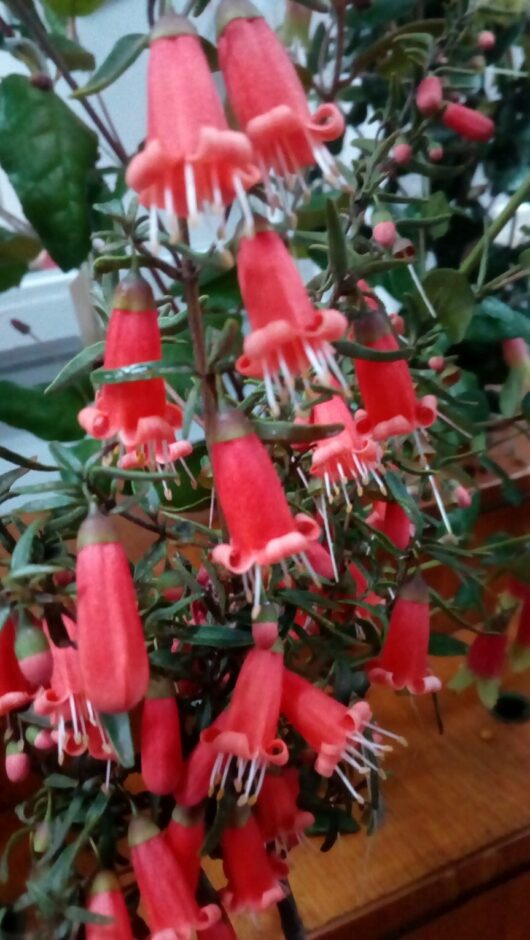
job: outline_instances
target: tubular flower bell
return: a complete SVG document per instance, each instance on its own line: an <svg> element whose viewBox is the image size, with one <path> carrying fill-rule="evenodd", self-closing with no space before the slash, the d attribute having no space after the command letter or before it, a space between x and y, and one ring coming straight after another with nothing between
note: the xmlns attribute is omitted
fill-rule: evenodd
<svg viewBox="0 0 530 940"><path fill-rule="evenodd" d="M249 226L253 226L245 191L259 181L259 172L253 164L252 146L245 134L230 129L200 40L194 27L185 17L170 13L161 18L152 31L148 79L148 125L146 146L132 159L127 172L127 183L139 194L141 203L150 209L151 217L151 242L156 244L158 240L157 209L165 210L170 236L174 242L179 238L178 217L194 220L205 210L210 210L221 220L225 206L238 199Z"/></svg>

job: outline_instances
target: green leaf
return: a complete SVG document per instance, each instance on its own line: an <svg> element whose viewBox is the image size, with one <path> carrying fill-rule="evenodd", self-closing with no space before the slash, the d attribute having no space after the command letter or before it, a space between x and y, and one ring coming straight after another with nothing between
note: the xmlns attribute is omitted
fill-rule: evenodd
<svg viewBox="0 0 530 940"><path fill-rule="evenodd" d="M64 570L61 565L41 564L27 564L18 567L16 571L12 571L6 579L10 581L17 581L26 579L41 578L58 572ZM30 509L26 511L39 511Z"/></svg>
<svg viewBox="0 0 530 940"><path fill-rule="evenodd" d="M501 414L506 417L513 417L519 409L523 392L526 384L526 377L523 370L519 368L512 368L509 372L508 376L501 389L499 399Z"/></svg>
<svg viewBox="0 0 530 940"><path fill-rule="evenodd" d="M178 365L166 364L159 360L155 360L148 362L143 362L114 369L97 369L91 375L92 384L97 388L103 384L123 383L186 373L191 373L191 365L182 364Z"/></svg>
<svg viewBox="0 0 530 940"><path fill-rule="evenodd" d="M254 421L254 429L262 441L269 443L303 444L332 437L340 433L344 429L342 424L326 425L294 424L284 421Z"/></svg>
<svg viewBox="0 0 530 940"><path fill-rule="evenodd" d="M19 284L23 276L26 272L28 263L37 255L41 247L38 240L29 236L13 232L0 226L0 291L6 290Z"/></svg>
<svg viewBox="0 0 530 940"><path fill-rule="evenodd" d="M521 404L523 416L528 423L530 423L530 392L527 392L523 399Z"/></svg>
<svg viewBox="0 0 530 940"><path fill-rule="evenodd" d="M51 789L74 789L78 786L78 781L63 774L55 773L46 777L43 782L44 786Z"/></svg>
<svg viewBox="0 0 530 940"><path fill-rule="evenodd" d="M430 655L437 656L457 656L466 655L468 648L467 644L450 634L437 632L431 632L429 639L429 646L428 651Z"/></svg>
<svg viewBox="0 0 530 940"><path fill-rule="evenodd" d="M11 558L11 571L14 572L19 568L25 566L30 562L32 553L33 543L35 536L38 531L41 524L41 520L33 520L27 527L18 541Z"/></svg>
<svg viewBox="0 0 530 940"><path fill-rule="evenodd" d="M4 884L8 881L9 875L9 856L12 850L15 846L23 837L27 835L29 831L29 827L23 827L14 831L6 842L0 861L0 882Z"/></svg>
<svg viewBox="0 0 530 940"><path fill-rule="evenodd" d="M47 5L52 11L60 16L68 17L85 16L90 14L102 6L105 0L46 0Z"/></svg>
<svg viewBox="0 0 530 940"><path fill-rule="evenodd" d="M107 57L96 71L87 84L73 93L73 97L82 98L99 92L111 85L130 67L148 46L149 38L147 34L127 34L118 39Z"/></svg>
<svg viewBox="0 0 530 940"><path fill-rule="evenodd" d="M521 337L530 342L530 317L512 308L496 297L486 297L480 304L470 324L465 337L466 341L484 343L496 343L505 339Z"/></svg>
<svg viewBox="0 0 530 940"><path fill-rule="evenodd" d="M105 713L100 714L101 721L108 735L112 745L122 766L126 768L132 768L134 765L134 748L129 717L128 712L111 714Z"/></svg>
<svg viewBox="0 0 530 940"><path fill-rule="evenodd" d="M199 646L211 646L220 649L239 648L252 646L253 642L251 634L242 630L228 626L205 625L194 629L191 627L186 630L185 637L186 643Z"/></svg>
<svg viewBox="0 0 530 940"><path fill-rule="evenodd" d="M411 520L416 526L421 527L423 522L421 513L415 501L409 492L406 486L398 475L392 471L388 471L384 476L385 484L393 497L402 507Z"/></svg>
<svg viewBox="0 0 530 940"><path fill-rule="evenodd" d="M103 354L105 346L105 341L100 341L84 348L62 368L45 390L45 394L65 388L71 385L89 373L93 365Z"/></svg>
<svg viewBox="0 0 530 940"><path fill-rule="evenodd" d="M464 338L473 314L475 303L473 292L465 276L455 270L447 268L436 268L428 272L423 281L423 288L448 336L452 342L459 342Z"/></svg>
<svg viewBox="0 0 530 940"><path fill-rule="evenodd" d="M477 679L476 685L479 698L483 705L490 710L493 709L497 702L499 696L500 682L498 679Z"/></svg>
<svg viewBox="0 0 530 940"><path fill-rule="evenodd" d="M55 32L48 33L48 40L53 48L58 52L63 60L72 71L92 71L96 64L94 55L79 44L68 37Z"/></svg>
<svg viewBox="0 0 530 940"><path fill-rule="evenodd" d="M9 381L0 381L0 420L13 427L29 431L41 439L49 441L53 440L68 441L77 440L83 437L84 433L77 421L77 414L86 403L79 391L73 389L63 390L52 396L46 396L43 390L36 388L26 388Z"/></svg>
<svg viewBox="0 0 530 940"><path fill-rule="evenodd" d="M346 340L339 340L334 345L338 352L342 355L349 356L358 359L379 362L388 362L402 360L411 358L411 350L406 348L401 348L396 350L382 351L367 347L354 341Z"/></svg>
<svg viewBox="0 0 530 940"><path fill-rule="evenodd" d="M87 256L90 246L90 228L88 188L87 176L94 168L97 156L98 139L53 91L37 88L24 76L13 74L4 79L0 86L0 164L7 174L21 202L25 214L54 260L65 270L78 266Z"/></svg>

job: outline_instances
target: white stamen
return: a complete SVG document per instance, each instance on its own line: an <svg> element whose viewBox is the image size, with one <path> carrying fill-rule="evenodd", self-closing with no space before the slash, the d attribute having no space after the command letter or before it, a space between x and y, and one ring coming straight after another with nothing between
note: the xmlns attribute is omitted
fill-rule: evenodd
<svg viewBox="0 0 530 940"><path fill-rule="evenodd" d="M366 767L367 768L371 769L379 775L382 779L386 779L386 774L383 769L373 762L364 754L359 752L359 750L350 746L347 749L347 757L344 753L342 757L354 766L358 763L357 759L360 758L364 764L358 766L364 768L358 772L367 773Z"/></svg>
<svg viewBox="0 0 530 940"><path fill-rule="evenodd" d="M214 212L222 216L224 212L224 208L218 172L218 168L216 164L212 164L211 173L211 185L213 200L213 206Z"/></svg>
<svg viewBox="0 0 530 940"><path fill-rule="evenodd" d="M246 234L252 236L254 232L254 219L250 207L247 195L240 178L238 174L234 172L233 177L233 182L234 190L238 200L242 213L245 225Z"/></svg>
<svg viewBox="0 0 530 940"><path fill-rule="evenodd" d="M299 475L302 482L307 490L309 486L309 482L301 467L299 466L295 469L297 469L298 476Z"/></svg>
<svg viewBox="0 0 530 940"><path fill-rule="evenodd" d="M335 771L349 792L352 796L360 805L364 805L364 799L356 790L351 783L349 779L337 764Z"/></svg>
<svg viewBox="0 0 530 940"><path fill-rule="evenodd" d="M337 461L337 466L341 482L342 491L347 506L347 510L350 511L353 509L347 490L347 485L348 481L341 463Z"/></svg>
<svg viewBox="0 0 530 940"><path fill-rule="evenodd" d="M108 760L106 764L106 771L104 787L103 788L105 792L108 792L110 788L110 781L112 765L112 761Z"/></svg>
<svg viewBox="0 0 530 940"><path fill-rule="evenodd" d="M300 557L308 572L312 580L316 586L320 586L320 580L317 574L311 564L305 552L301 552Z"/></svg>
<svg viewBox="0 0 530 940"><path fill-rule="evenodd" d="M159 251L158 222L158 216L156 204L151 204L149 212L149 249L152 254L157 255Z"/></svg>
<svg viewBox="0 0 530 940"><path fill-rule="evenodd" d="M209 520L208 524L209 528L213 528L213 524L215 505L215 488L212 486L210 502L209 516Z"/></svg>
<svg viewBox="0 0 530 940"><path fill-rule="evenodd" d="M339 580L338 570L334 553L334 549L329 522L326 503L323 494L321 496L321 514L323 518L325 534L332 563L334 578L335 582Z"/></svg>
<svg viewBox="0 0 530 940"><path fill-rule="evenodd" d="M278 351L278 364L290 397L292 405L296 409L298 405L294 382L282 352Z"/></svg>
<svg viewBox="0 0 530 940"><path fill-rule="evenodd" d="M408 264L408 269L412 280L426 307L430 315L435 319L437 319L437 314L426 293L420 281L412 264Z"/></svg>
<svg viewBox="0 0 530 940"><path fill-rule="evenodd" d="M369 773L370 769L368 766L360 764L352 755L347 752L342 752L341 758L360 773L360 774L365 775Z"/></svg>
<svg viewBox="0 0 530 940"><path fill-rule="evenodd" d="M415 430L414 435L421 461L425 469L429 471L429 480L435 500L439 510L442 521L449 535L453 535L453 531L448 517L434 476L431 471L431 468L425 454L418 432Z"/></svg>
<svg viewBox="0 0 530 940"><path fill-rule="evenodd" d="M166 216L166 220L169 234L170 242L173 245L179 242L180 233L174 204L173 193L169 187L166 187L164 194L164 200Z"/></svg>
<svg viewBox="0 0 530 940"><path fill-rule="evenodd" d="M71 692L68 697L74 733L74 740L76 744L79 744L81 740L81 737L79 733L79 729L77 712L76 705L74 697Z"/></svg>
<svg viewBox="0 0 530 940"><path fill-rule="evenodd" d="M186 199L189 219L190 223L196 222L198 218L198 211L196 187L193 166L185 162L184 167L184 176Z"/></svg>
<svg viewBox="0 0 530 940"><path fill-rule="evenodd" d="M239 806L243 806L248 802L251 792L254 779L259 766L259 758L254 758L251 762L243 794L239 798L237 802Z"/></svg>
<svg viewBox="0 0 530 940"><path fill-rule="evenodd" d="M58 730L58 761L59 765L62 765L64 761L64 745L66 732L65 731L65 721L62 715L59 717Z"/></svg>
<svg viewBox="0 0 530 940"><path fill-rule="evenodd" d="M232 761L232 755L229 755L226 761L220 782L218 798L221 799L224 794L225 790L226 783L229 771Z"/></svg>
<svg viewBox="0 0 530 940"><path fill-rule="evenodd" d="M180 462L182 465L191 482L192 488L195 489L197 488L197 482L191 471L188 466L184 458L180 458Z"/></svg>
<svg viewBox="0 0 530 940"><path fill-rule="evenodd" d="M337 363L333 352L327 343L322 348L322 352L326 362L334 376L336 377L340 384L349 395L350 393L350 387L347 381Z"/></svg>
<svg viewBox="0 0 530 940"><path fill-rule="evenodd" d="M382 728L375 724L374 723L366 722L365 727L371 730L375 733L388 737L395 740L403 746L408 747L408 743L407 739L402 736Z"/></svg>
<svg viewBox="0 0 530 940"><path fill-rule="evenodd" d="M280 412L274 393L274 388L269 371L265 365L264 368L264 382L267 401L270 409L273 416L278 416Z"/></svg>
<svg viewBox="0 0 530 940"><path fill-rule="evenodd" d="M325 382L328 376L328 372L327 368L323 368L322 364L312 347L308 342L304 342L303 345L304 351L310 363L318 377Z"/></svg>
<svg viewBox="0 0 530 940"><path fill-rule="evenodd" d="M326 472L324 475L324 479L327 497L330 503L334 502L333 501L333 497L331 491L329 474Z"/></svg>
<svg viewBox="0 0 530 940"><path fill-rule="evenodd" d="M372 741L369 741L362 735L355 732L349 735L350 739L354 740L363 747L377 755L378 753L389 752L393 750L390 745L382 745Z"/></svg>
<svg viewBox="0 0 530 940"><path fill-rule="evenodd" d="M387 491L382 479L374 468L371 468L370 472L375 480L382 494L385 495Z"/></svg>
<svg viewBox="0 0 530 940"><path fill-rule="evenodd" d="M218 778L224 757L225 756L221 753L216 756L212 770L210 776L209 789L209 793L211 796L217 786Z"/></svg>
<svg viewBox="0 0 530 940"><path fill-rule="evenodd" d="M254 597L251 615L254 619L259 615L261 608L260 604L262 581L262 574L260 565L256 565L255 568Z"/></svg>

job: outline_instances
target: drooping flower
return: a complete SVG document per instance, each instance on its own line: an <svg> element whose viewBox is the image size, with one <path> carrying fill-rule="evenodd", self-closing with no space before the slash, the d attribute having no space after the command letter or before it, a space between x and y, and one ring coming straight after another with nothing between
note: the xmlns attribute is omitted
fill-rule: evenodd
<svg viewBox="0 0 530 940"><path fill-rule="evenodd" d="M273 231L261 230L252 237L241 239L238 256L238 277L242 295L252 329L244 341L244 354L236 361L237 369L244 375L263 379L269 405L274 415L278 412L277 395L281 397L282 387L286 388L296 405L296 398L294 389L296 377L304 375L311 367L324 384L329 381L330 371L345 382L335 362L331 343L343 336L347 328L347 321L343 314L333 309L321 310L313 307L295 263L278 233Z"/></svg>
<svg viewBox="0 0 530 940"><path fill-rule="evenodd" d="M242 413L232 410L218 415L212 437L211 457L217 494L230 536L230 543L216 546L212 553L213 559L235 573L245 573L255 567L255 613L259 612L259 600L261 592L261 567L275 564L291 556L301 556L303 561L306 546L320 536L320 526L309 516L299 514L292 516L278 475L267 451Z"/></svg>
<svg viewBox="0 0 530 940"><path fill-rule="evenodd" d="M299 773L293 766L278 772L270 772L266 774L258 799L255 812L258 825L265 843L275 843L277 847L286 852L299 841L304 832L313 825L315 819L312 813L300 809L297 802L300 790L300 780Z"/></svg>
<svg viewBox="0 0 530 940"><path fill-rule="evenodd" d="M29 776L31 768L31 763L28 753L24 751L22 742L17 742L11 741L6 745L5 756L5 774L9 781L13 783L19 783L25 780Z"/></svg>
<svg viewBox="0 0 530 940"><path fill-rule="evenodd" d="M316 441L313 447L311 474L324 480L328 500L333 501L331 486L334 485L337 492L339 483L348 509L352 508L346 484L351 480L355 481L358 491L362 493L361 482L366 483L372 475L380 486L384 487L377 471L382 457L381 447L367 434L362 436L358 431L355 419L341 396L333 395L329 400L315 404L311 410L310 423L317 425L327 425L338 424L343 425L343 430L337 435Z"/></svg>
<svg viewBox="0 0 530 940"><path fill-rule="evenodd" d="M349 708L334 699L302 677L285 668L281 710L283 715L302 736L316 753L315 770L323 776L329 777L336 773L355 800L361 804L365 801L339 764L343 761L362 775L368 773L370 768L379 770L373 759L391 748L369 738L365 733L375 731L376 735L384 734L395 737L371 723L372 711L365 701L357 702Z"/></svg>
<svg viewBox="0 0 530 940"><path fill-rule="evenodd" d="M492 632L481 632L476 635L468 651L465 663L460 666L456 674L448 683L448 687L456 691L460 691L475 683L480 700L488 708L493 708L498 698L502 674L506 663L508 637L506 633Z"/></svg>
<svg viewBox="0 0 530 940"><path fill-rule="evenodd" d="M223 903L231 914L250 912L258 913L283 899L285 891L280 883L272 862L265 849L263 837L256 821L248 807L236 809L232 825L227 826L223 832L221 842L223 857L223 868L228 884L221 894Z"/></svg>
<svg viewBox="0 0 530 940"><path fill-rule="evenodd" d="M258 10L249 0L222 0L217 13L217 29L219 58L231 105L238 121L252 143L258 166L265 181L271 172L277 178L299 177L302 168L318 164L325 178L336 184L342 180L333 159L324 144L340 137L344 130L345 124L343 116L333 103L322 103L312 115L309 109L305 92L285 49Z"/></svg>
<svg viewBox="0 0 530 940"><path fill-rule="evenodd" d="M21 708L28 704L33 696L31 687L21 671L15 653L15 628L13 620L9 618L0 631L0 718L13 710Z"/></svg>
<svg viewBox="0 0 530 940"><path fill-rule="evenodd" d="M248 653L240 670L228 709L226 721L222 730L214 726L202 732L202 740L210 744L218 756L212 769L211 790L219 786L218 798L222 798L230 769L236 763L235 791L240 794L237 805L253 804L259 794L267 768L271 764L282 765L288 761L288 750L284 741L278 737L277 729L279 718L283 676L283 652L281 648L266 649L254 648Z"/></svg>
<svg viewBox="0 0 530 940"><path fill-rule="evenodd" d="M165 384L162 377L104 383L96 394L95 403L81 410L77 418L84 430L93 437L104 440L118 436L124 452L118 464L125 468L149 466L154 471L159 464L170 467L175 461L182 461L191 453L192 448L188 441L175 441L175 433L182 425L182 410L177 406L167 402ZM157 310L151 289L141 277L131 274L122 281L115 291L105 346L104 366L107 371L161 361L162 349Z"/></svg>
<svg viewBox="0 0 530 940"><path fill-rule="evenodd" d="M205 831L204 811L201 805L191 808L182 806L177 804L174 809L168 826L165 833L166 839L179 863L193 893L196 892L201 864L201 849L204 841Z"/></svg>
<svg viewBox="0 0 530 940"><path fill-rule="evenodd" d="M143 707L141 730L141 772L148 790L157 795L169 794L176 789L182 772L182 756L179 713L172 682L162 677L151 677Z"/></svg>
<svg viewBox="0 0 530 940"><path fill-rule="evenodd" d="M409 546L415 532L415 527L400 504L393 501L376 501L370 514L367 518L367 523L374 528L381 532L401 551L405 551Z"/></svg>
<svg viewBox="0 0 530 940"><path fill-rule="evenodd" d="M182 775L174 795L177 804L184 807L195 807L208 796L213 766L218 755L209 743L200 740L184 763ZM210 729L214 726L221 730L226 726L228 719L228 707L215 719Z"/></svg>
<svg viewBox="0 0 530 940"><path fill-rule="evenodd" d="M259 181L259 173L252 160L252 144L244 134L230 129L204 52L194 26L184 17L170 13L161 18L152 31L148 81L148 129L146 146L132 159L127 172L127 182L139 195L141 203L151 210L151 242L157 242L157 209L165 209L169 232L173 240L178 240L178 218L196 219L201 212L211 208L221 221L225 206L237 198L250 228L252 223L245 191Z"/></svg>
<svg viewBox="0 0 530 940"><path fill-rule="evenodd" d="M357 430L362 434L371 434L375 440L384 441L391 437L409 434L419 427L428 427L436 420L437 404L435 396L429 395L417 400L409 367L404 359L389 361L373 361L357 358L354 363L361 396L365 411L359 410L356 415ZM355 325L355 333L357 341L371 349L386 352L399 351L399 346L384 312L375 310L362 315Z"/></svg>
<svg viewBox="0 0 530 940"><path fill-rule="evenodd" d="M93 914L102 916L112 921L111 923L99 924L87 922L85 928L86 940L134 940L128 912L118 879L112 871L101 871L96 875L90 889L87 906L87 911Z"/></svg>
<svg viewBox="0 0 530 940"><path fill-rule="evenodd" d="M478 111L461 104L450 102L445 106L441 118L443 124L463 138L473 141L485 143L491 139L495 132L495 124L489 117Z"/></svg>
<svg viewBox="0 0 530 940"><path fill-rule="evenodd" d="M221 917L218 905L209 905L199 908L181 867L168 842L156 825L145 818L137 816L130 823L128 837L132 863L151 934L151 940L191 940L195 930L200 932L215 923Z"/></svg>
<svg viewBox="0 0 530 940"><path fill-rule="evenodd" d="M440 690L441 682L427 666L430 616L429 612L428 589L421 576L415 575L400 591L393 609L383 647L379 657L367 664L367 674L370 681L384 684L396 690L406 689L413 694L433 693Z"/></svg>
<svg viewBox="0 0 530 940"><path fill-rule="evenodd" d="M50 681L53 665L53 660L48 641L42 629L34 623L26 623L17 625L15 643L15 652L20 670L30 684L36 687L45 685Z"/></svg>
<svg viewBox="0 0 530 940"><path fill-rule="evenodd" d="M82 680L85 693L97 711L108 713L129 711L145 697L149 681L149 665L142 626L138 611L135 591L126 555L110 518L93 510L81 526L78 534L77 579L77 639Z"/></svg>

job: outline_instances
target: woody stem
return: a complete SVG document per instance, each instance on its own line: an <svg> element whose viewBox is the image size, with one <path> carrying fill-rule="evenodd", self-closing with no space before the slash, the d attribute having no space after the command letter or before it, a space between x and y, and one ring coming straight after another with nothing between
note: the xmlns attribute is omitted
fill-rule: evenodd
<svg viewBox="0 0 530 940"><path fill-rule="evenodd" d="M289 892L285 898L277 904L283 933L286 940L306 940L307 935L293 894L289 887Z"/></svg>
<svg viewBox="0 0 530 940"><path fill-rule="evenodd" d="M530 198L530 174L529 174L508 201L505 207L493 220L484 234L465 257L460 266L460 272L466 275L471 274L480 262L485 252L515 214L520 206Z"/></svg>

